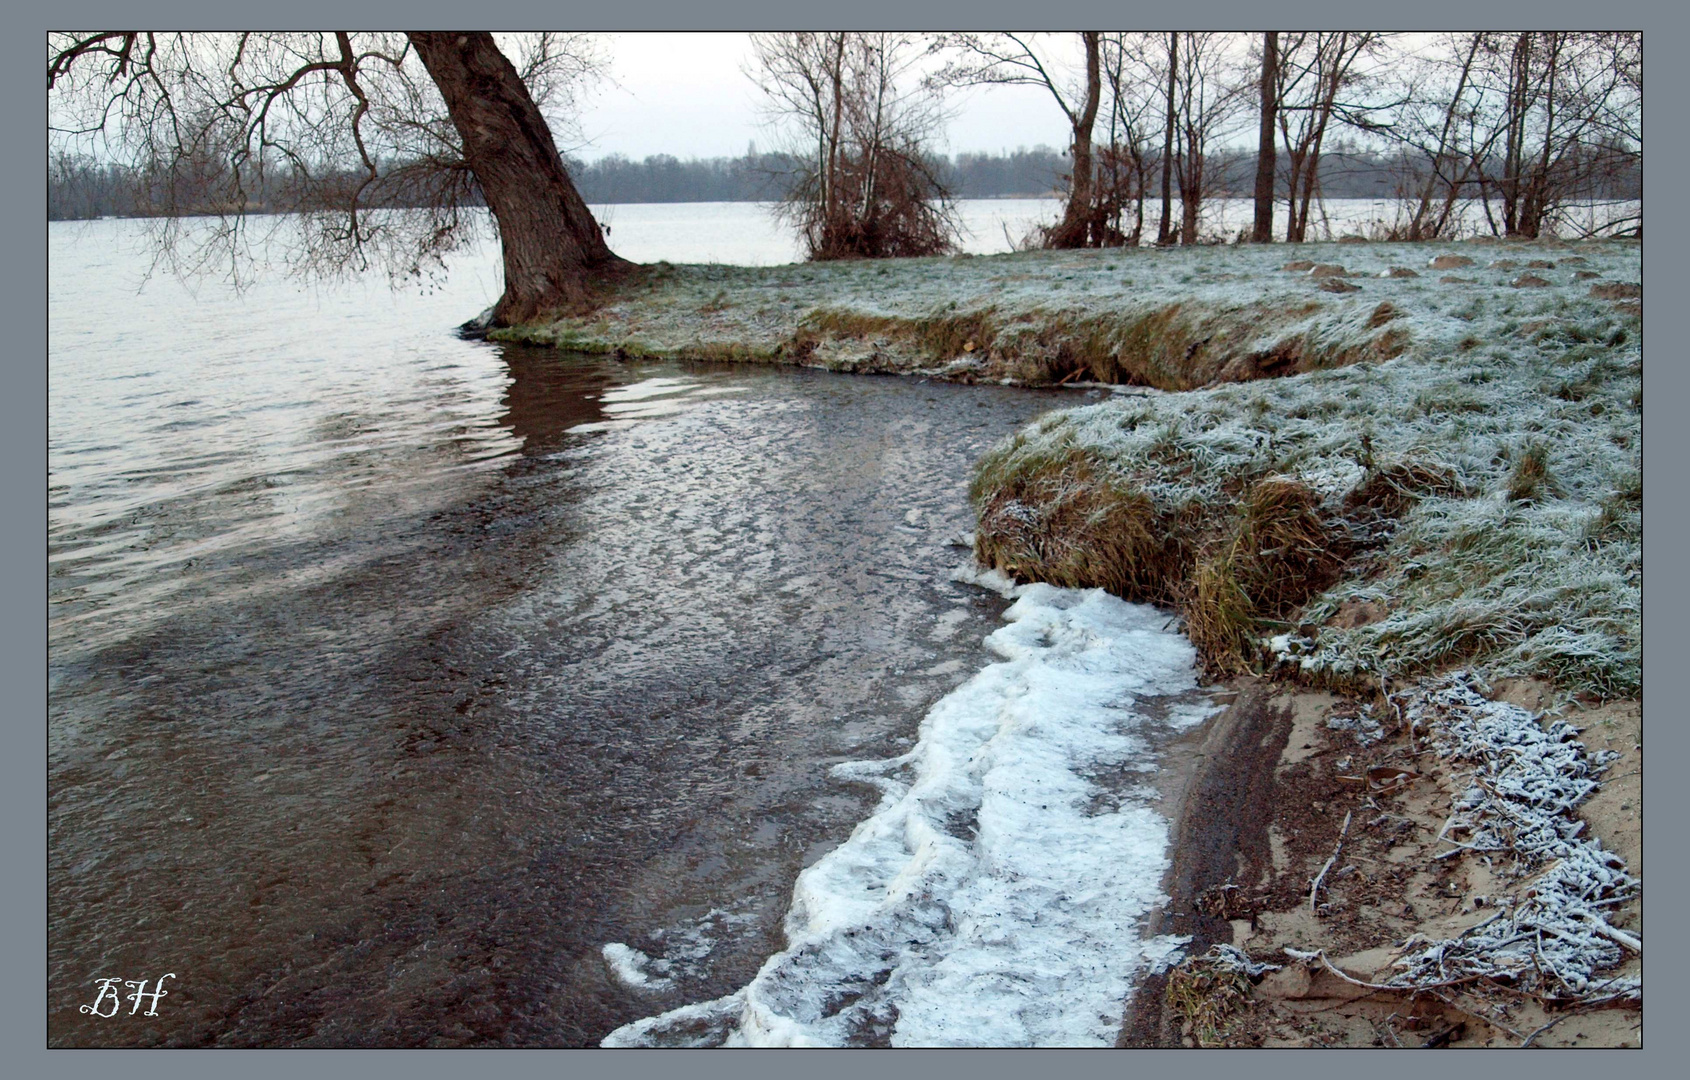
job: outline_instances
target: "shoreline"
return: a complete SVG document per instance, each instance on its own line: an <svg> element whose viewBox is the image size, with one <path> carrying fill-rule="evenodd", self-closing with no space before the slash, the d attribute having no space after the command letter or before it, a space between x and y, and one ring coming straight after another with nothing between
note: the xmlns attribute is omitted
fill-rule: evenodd
<svg viewBox="0 0 1690 1080"><path fill-rule="evenodd" d="M1212 887L1232 879L1244 865L1258 868L1268 841L1265 822L1271 818L1272 774L1290 730L1283 717L1268 707L1269 690L1259 679L1234 680L1234 700L1222 712L1163 750L1164 767L1158 784L1170 824L1170 866L1163 884L1170 901L1150 916L1145 935L1192 935L1185 955L1200 955L1214 944L1230 941L1230 927L1221 919L1198 910L1192 902ZM1165 971L1149 974L1132 992L1117 1047L1138 1048L1179 1046L1178 1033L1162 1006L1168 976Z"/></svg>
<svg viewBox="0 0 1690 1080"><path fill-rule="evenodd" d="M1346 783L1339 762L1357 772L1356 758L1388 759L1402 747L1398 738L1359 748L1355 737L1326 723L1358 706L1354 699L1248 677L1233 681L1237 696L1229 708L1190 736L1160 785L1173 823L1166 905L1150 918L1149 932L1193 935L1180 966L1145 978L1127 1002L1118 1046L1125 1048L1438 1046L1477 1047L1547 1046L1617 1047L1642 1045L1639 1001L1558 1005L1502 984L1481 982L1475 990L1372 989L1397 972L1392 963L1415 940L1454 938L1494 914L1505 896L1530 895L1531 878L1509 881L1476 856L1449 859L1440 828L1462 785L1460 771L1432 763L1406 787L1380 792ZM1601 786L1576 813L1641 878L1640 815L1641 703L1628 699L1575 714L1589 751L1619 753L1601 772ZM1276 966L1264 975L1233 980L1201 1005L1214 1011L1195 1016L1189 993L1175 1002L1170 980L1205 975L1204 956L1216 945L1239 948L1250 961ZM1495 685L1495 699L1538 713L1552 698L1547 685L1520 680ZM1310 884L1337 846L1341 878L1324 877L1318 918L1309 909ZM1641 932L1640 896L1613 910L1622 937ZM1641 957L1627 949L1624 961L1605 976L1640 977ZM1354 821L1338 844L1344 820Z"/></svg>
<svg viewBox="0 0 1690 1080"><path fill-rule="evenodd" d="M1495 846L1508 869L1449 836L1474 775L1431 749L1424 732L1372 719L1428 680L1472 668L1494 680L1486 696L1522 707L1510 722L1549 729L1571 716L1594 755L1577 815L1639 875L1640 682L1636 607L1640 576L1641 271L1636 243L1546 242L1383 243L1067 252L759 268L658 266L596 310L491 336L594 353L786 364L967 382L1111 387L1103 403L1049 415L988 454L975 473L976 558L1018 581L1046 581L1176 607L1211 676L1233 678L1233 705L1170 748L1159 784L1170 822L1168 904L1148 920L1151 934L1191 934L1185 961L1137 986L1126 1005L1118 1046L1637 1045L1639 987L1591 1012L1579 1005L1586 979L1538 956L1549 997L1479 974L1452 990L1399 985L1414 941L1462 947L1503 908L1531 907L1529 884L1548 872L1531 852ZM1602 910L1608 941L1586 951L1627 979L1640 967L1640 905L1623 885ZM1367 779L1378 769L1409 779L1382 789Z"/></svg>

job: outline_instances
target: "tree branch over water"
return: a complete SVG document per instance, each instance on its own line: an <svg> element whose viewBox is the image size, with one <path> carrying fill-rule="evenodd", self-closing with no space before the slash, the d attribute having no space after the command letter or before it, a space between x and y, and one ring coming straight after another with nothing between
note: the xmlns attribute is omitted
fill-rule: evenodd
<svg viewBox="0 0 1690 1080"><path fill-rule="evenodd" d="M255 261L254 213L288 214L265 219L263 243L299 272L321 276L381 268L400 281L439 273L447 257L473 238L480 218L464 211L488 204L500 226L521 219L521 236L505 228L507 299L515 289L529 308L579 297L584 279L616 262L568 177L550 131L559 113L572 113L582 87L602 71L605 61L594 39L583 35L506 35L502 47L491 35L321 32L189 34L130 31L48 35L50 133L59 150L132 169L136 210L152 220L160 262L180 274L222 269L239 282ZM489 116L517 122L486 146L474 142ZM195 215L211 219L186 228L181 220ZM425 42L436 46L425 64Z"/></svg>

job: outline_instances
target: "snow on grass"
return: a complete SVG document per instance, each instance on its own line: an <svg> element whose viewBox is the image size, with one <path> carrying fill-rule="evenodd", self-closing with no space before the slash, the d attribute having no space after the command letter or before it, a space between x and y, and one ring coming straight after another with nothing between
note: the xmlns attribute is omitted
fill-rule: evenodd
<svg viewBox="0 0 1690 1080"><path fill-rule="evenodd" d="M1415 491L1344 578L1309 602L1295 628L1279 628L1280 654L1308 673L1366 681L1474 662L1495 675L1533 675L1605 698L1640 693L1641 345L1636 311L1592 297L1580 270L1610 280L1638 280L1640 252L1633 244L1532 245L1519 258L1574 259L1532 271L1552 281L1550 287L1513 289L1513 269L1462 268L1466 282L1443 283L1434 271L1366 284L1388 298L1412 344L1395 359L1180 393L1120 394L1105 402L1045 417L987 455L976 478L976 502L1059 463L1078 461L1114 488L1145 496L1164 522L1185 513L1225 517L1247 481L1268 476L1298 477L1353 529L1363 525L1343 502L1372 478L1408 468L1445 479ZM1438 255L1441 248L1394 245L1335 245L1352 268ZM1316 330L1331 349L1362 333L1354 311L1333 310ZM1330 624L1342 605L1365 600L1383 607L1386 617L1357 627ZM1261 258L1256 252L1223 249L1210 256L1215 265Z"/></svg>

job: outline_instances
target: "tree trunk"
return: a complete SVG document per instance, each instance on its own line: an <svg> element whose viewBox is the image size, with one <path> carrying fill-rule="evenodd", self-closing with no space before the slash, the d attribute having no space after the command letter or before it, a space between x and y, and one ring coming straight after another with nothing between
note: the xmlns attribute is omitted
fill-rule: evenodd
<svg viewBox="0 0 1690 1080"><path fill-rule="evenodd" d="M1166 99L1166 122L1162 161L1161 192L1161 212L1157 245L1168 245L1171 241L1171 186L1175 124L1175 96L1177 73L1177 33L1170 31L1168 54L1169 71Z"/></svg>
<svg viewBox="0 0 1690 1080"><path fill-rule="evenodd" d="M1198 238L1198 219L1202 195L1203 181L1202 174L1204 162L1198 132L1188 122L1183 133L1183 149L1179 174L1179 184L1182 212L1180 236L1183 245L1194 245Z"/></svg>
<svg viewBox="0 0 1690 1080"><path fill-rule="evenodd" d="M1297 212L1301 183L1303 163L1306 155L1306 139L1288 146L1287 236L1287 243L1303 243L1305 236Z"/></svg>
<svg viewBox="0 0 1690 1080"><path fill-rule="evenodd" d="M1050 238L1050 246L1054 248L1075 248L1087 246L1090 241L1094 184L1093 180L1092 135L1101 95L1099 32L1082 32L1086 54L1086 97L1081 113L1070 116L1073 134L1072 153L1072 177L1068 202L1062 220Z"/></svg>
<svg viewBox="0 0 1690 1080"><path fill-rule="evenodd" d="M1503 176L1499 185L1503 200L1504 233L1507 237L1517 235L1521 177L1524 148L1526 114L1529 106L1529 80L1531 68L1532 32L1523 32L1517 37L1511 57Z"/></svg>
<svg viewBox="0 0 1690 1080"><path fill-rule="evenodd" d="M1134 165L1135 185L1135 222L1128 245L1136 247L1141 245L1144 222L1145 184L1146 161L1144 153L1136 153Z"/></svg>
<svg viewBox="0 0 1690 1080"><path fill-rule="evenodd" d="M1265 32L1263 39L1263 58L1260 88L1260 116L1258 161L1254 195L1255 214L1252 242L1269 243L1273 238L1273 211L1276 147L1275 129L1277 105L1277 32Z"/></svg>
<svg viewBox="0 0 1690 1080"><path fill-rule="evenodd" d="M843 97L843 65L846 34L842 32L837 35L831 70L833 110L824 196L824 247L832 251L840 241L843 215L842 196L839 190L839 161L841 154L841 132L844 108Z"/></svg>
<svg viewBox="0 0 1690 1080"><path fill-rule="evenodd" d="M599 226L569 178L548 126L513 66L487 32L412 32L407 35L439 90L463 142L466 163L473 172L498 226L503 252L505 291L494 310L494 322L501 325L533 320L546 311L585 300L588 283L628 265L610 251Z"/></svg>

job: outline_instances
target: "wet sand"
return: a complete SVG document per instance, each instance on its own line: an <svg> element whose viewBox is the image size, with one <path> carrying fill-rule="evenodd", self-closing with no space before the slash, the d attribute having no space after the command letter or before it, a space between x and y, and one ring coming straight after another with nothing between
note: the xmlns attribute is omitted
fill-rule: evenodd
<svg viewBox="0 0 1690 1080"><path fill-rule="evenodd" d="M1416 932L1435 939L1451 937L1488 916L1487 900L1505 886L1479 859L1437 860L1437 837L1458 788L1456 772L1430 754L1417 759L1422 776L1399 793L1371 795L1338 778L1365 763L1404 753L1392 738L1363 750L1349 734L1327 728L1327 718L1356 708L1354 700L1243 678L1230 707L1166 752L1161 790L1174 837L1167 906L1152 919L1151 932L1192 935L1185 956L1199 957L1216 943L1239 945L1255 960L1283 965L1253 986L1248 1007L1231 1019L1220 1045L1310 1047L1421 1046L1518 1046L1530 1035L1532 1046L1641 1046L1641 1012L1634 1007L1551 1011L1523 996L1497 992L1483 998L1371 990L1289 958L1282 949L1321 950L1352 979L1377 982L1390 976L1397 947ZM1601 788L1579 808L1579 818L1640 877L1641 707L1631 700L1574 711L1570 716L1588 749L1619 752L1603 773ZM1197 1043L1166 999L1167 973L1147 977L1127 1005L1120 1047L1180 1047ZM1324 880L1318 917L1308 909L1310 883L1335 849L1345 815L1354 812L1354 824L1344 840L1343 877ZM1552 704L1547 686L1517 679L1496 683L1494 696L1537 712ZM1633 901L1614 914L1613 925L1641 934L1641 901ZM1611 975L1637 975L1642 958L1630 955Z"/></svg>

